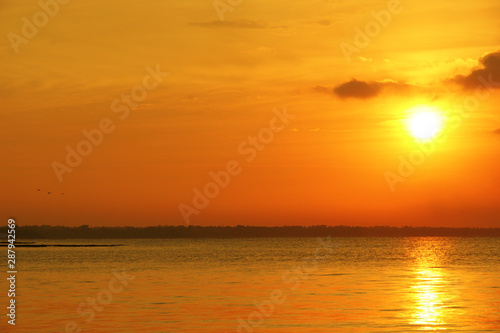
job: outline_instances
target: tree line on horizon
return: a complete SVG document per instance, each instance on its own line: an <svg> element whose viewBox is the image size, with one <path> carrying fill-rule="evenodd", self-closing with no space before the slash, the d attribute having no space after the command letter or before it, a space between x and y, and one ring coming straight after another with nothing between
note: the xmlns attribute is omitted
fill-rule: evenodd
<svg viewBox="0 0 500 333"><path fill-rule="evenodd" d="M500 228L464 228L442 227L409 227L377 226L367 227L338 225L334 226L321 225L311 226L245 226L241 225L233 226L159 226L137 227L128 226L118 227L95 227L87 225L76 227L41 225L34 225L30 226L16 226L16 240L21 241L25 239L130 239L137 238L160 239L183 238L268 238L291 237L324 237L328 236L337 237L500 237ZM6 240L7 227L0 227L0 232Z"/></svg>

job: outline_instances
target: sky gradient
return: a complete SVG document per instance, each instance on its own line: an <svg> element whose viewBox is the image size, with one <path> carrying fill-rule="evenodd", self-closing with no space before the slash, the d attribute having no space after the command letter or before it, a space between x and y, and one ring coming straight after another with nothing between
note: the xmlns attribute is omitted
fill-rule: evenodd
<svg viewBox="0 0 500 333"><path fill-rule="evenodd" d="M4 1L0 7L0 30L5 37L0 44L1 61L0 92L3 102L0 112L0 169L2 218L15 217L20 224L120 226L124 225L311 225L318 224L500 227L500 175L497 170L500 163L500 4L497 0L395 1L244 1L219 15L212 2L145 1L71 1L64 5L50 1L46 22L37 1ZM423 144L408 134L405 121L415 106L432 107L445 119L439 138ZM90 152L70 167L67 162L68 149ZM87 147L85 133L95 133L95 143ZM230 177L213 178L223 170ZM24 27L28 20L35 30Z"/></svg>

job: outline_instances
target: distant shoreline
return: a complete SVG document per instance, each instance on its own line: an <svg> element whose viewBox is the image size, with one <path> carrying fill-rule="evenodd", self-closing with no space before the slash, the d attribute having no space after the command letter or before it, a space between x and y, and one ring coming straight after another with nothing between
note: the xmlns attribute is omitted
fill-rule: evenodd
<svg viewBox="0 0 500 333"><path fill-rule="evenodd" d="M213 238L282 238L323 237L327 236L336 237L500 237L500 228L461 228L439 227L401 227L379 226L370 227L332 226L321 225L317 226L285 226L275 227L253 226L173 226L135 227L94 227L87 225L76 227L54 226L17 226L16 231L17 240L36 239L167 239L186 238L190 239ZM1 239L6 238L7 227L0 227Z"/></svg>

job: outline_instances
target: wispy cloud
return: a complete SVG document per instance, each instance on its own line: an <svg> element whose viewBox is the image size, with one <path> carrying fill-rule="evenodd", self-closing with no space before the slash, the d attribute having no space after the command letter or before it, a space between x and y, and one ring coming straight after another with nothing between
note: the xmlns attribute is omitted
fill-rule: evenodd
<svg viewBox="0 0 500 333"><path fill-rule="evenodd" d="M214 20L212 21L191 23L191 25L207 28L230 28L253 29L267 29L282 28L286 29L286 26L272 26L265 22L260 22L249 20L242 20L230 21L226 20L224 21Z"/></svg>
<svg viewBox="0 0 500 333"><path fill-rule="evenodd" d="M326 19L322 19L320 20L310 21L306 22L309 24L325 26L328 26L332 24L332 21Z"/></svg>

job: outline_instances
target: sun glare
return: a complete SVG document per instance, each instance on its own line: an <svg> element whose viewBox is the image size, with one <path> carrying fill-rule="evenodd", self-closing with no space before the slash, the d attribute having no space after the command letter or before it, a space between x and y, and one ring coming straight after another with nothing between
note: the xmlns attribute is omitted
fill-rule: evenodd
<svg viewBox="0 0 500 333"><path fill-rule="evenodd" d="M410 110L409 115L406 122L409 132L415 139L420 140L426 141L431 140L442 130L443 126L443 118L440 112L436 108L428 106L420 106L414 108Z"/></svg>

